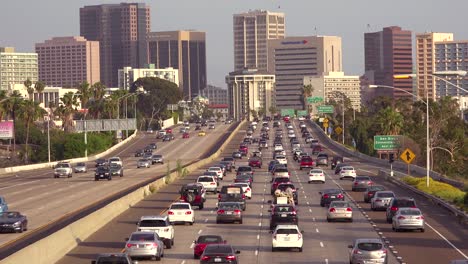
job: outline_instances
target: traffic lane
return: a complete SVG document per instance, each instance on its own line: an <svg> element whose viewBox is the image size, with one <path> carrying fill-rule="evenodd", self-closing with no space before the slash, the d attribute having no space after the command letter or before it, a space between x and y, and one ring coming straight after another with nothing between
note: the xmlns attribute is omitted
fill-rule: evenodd
<svg viewBox="0 0 468 264"><path fill-rule="evenodd" d="M81 208L85 207L99 200L116 193L127 187L146 180L150 177L155 175L162 174L167 170L167 166L160 165L147 169L135 169L136 164L132 164L131 158L124 158L124 177L113 177L112 181L94 182L94 172L79 174L74 174L74 178L60 179L55 179L51 177L47 177L38 184L35 182L31 183L32 187L22 189L27 185L23 185L17 188L10 188L5 191L4 195L10 203L10 210L16 210L21 212L28 216L29 222L28 230L32 230L55 221L61 217ZM172 145L181 143L169 142L160 148L161 152L165 149L170 153L168 157L173 157L175 161L171 163L171 168L176 167L175 158L189 160L187 157L199 156L202 151L208 149L207 147L212 145L223 130L220 127L218 134L212 132L201 140L199 139L197 143L201 142L203 146L195 145L191 145L189 141L179 141L188 147L180 154L173 152ZM13 233L1 236L0 241L0 245L23 235ZM126 163L133 167L129 170ZM210 136L212 133L216 137Z"/></svg>
<svg viewBox="0 0 468 264"><path fill-rule="evenodd" d="M196 178L203 173L207 167L190 173L187 177L180 179L149 196L144 200L112 220L106 225L65 255L64 258L56 263L89 263L97 254L105 252L120 252L125 246L124 238L128 237L132 232L136 231L136 227L135 223L144 215L155 215L162 214L172 202L178 200L179 196L179 191L182 185L196 181ZM175 246L171 249L165 251L165 256L162 263L172 263L169 261L177 261L173 263L180 263L180 261L189 258L193 258L193 252L186 248L184 248L187 243L193 241L194 233L189 231L193 227L198 227L200 223L211 210L215 210L213 204L201 210L195 209L195 224L192 226L175 226ZM185 249L182 253L175 252L171 256L173 250L178 250L179 246ZM216 195L208 194L206 198L216 197ZM239 139L237 133L234 138Z"/></svg>

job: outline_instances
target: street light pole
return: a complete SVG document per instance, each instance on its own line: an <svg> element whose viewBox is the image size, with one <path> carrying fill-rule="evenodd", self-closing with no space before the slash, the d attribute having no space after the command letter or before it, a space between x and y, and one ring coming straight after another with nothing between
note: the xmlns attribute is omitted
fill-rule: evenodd
<svg viewBox="0 0 468 264"><path fill-rule="evenodd" d="M50 115L48 116L47 125L47 130L48 146L48 160L49 164L51 162L51 158L50 143Z"/></svg>

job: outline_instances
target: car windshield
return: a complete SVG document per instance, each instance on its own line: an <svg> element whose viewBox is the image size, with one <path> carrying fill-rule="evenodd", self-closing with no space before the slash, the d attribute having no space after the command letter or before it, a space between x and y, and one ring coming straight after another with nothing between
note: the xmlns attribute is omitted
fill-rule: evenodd
<svg viewBox="0 0 468 264"><path fill-rule="evenodd" d="M276 234L298 234L298 230L293 228L288 228L290 229L278 229L276 232Z"/></svg>
<svg viewBox="0 0 468 264"><path fill-rule="evenodd" d="M369 191L381 191L385 190L384 186L381 186L376 185L368 187L369 189Z"/></svg>
<svg viewBox="0 0 468 264"><path fill-rule="evenodd" d="M248 172L252 171L252 168L251 167L247 167L243 166L245 167L240 167L238 168L238 172Z"/></svg>
<svg viewBox="0 0 468 264"><path fill-rule="evenodd" d="M118 158L112 158L108 160L111 162L116 162L117 160L117 162L121 160Z"/></svg>
<svg viewBox="0 0 468 264"><path fill-rule="evenodd" d="M199 177L198 180L198 182L213 182L213 178L211 177Z"/></svg>
<svg viewBox="0 0 468 264"><path fill-rule="evenodd" d="M137 162L147 162L149 160L145 159L141 159Z"/></svg>
<svg viewBox="0 0 468 264"><path fill-rule="evenodd" d="M69 164L65 163L60 163L56 165L56 168L69 168Z"/></svg>
<svg viewBox="0 0 468 264"><path fill-rule="evenodd" d="M376 197L388 198L392 198L395 197L394 193L390 192L384 192L380 193L377 193Z"/></svg>
<svg viewBox="0 0 468 264"><path fill-rule="evenodd" d="M322 173L322 171L320 170L311 170L310 173L315 173L313 174L318 173Z"/></svg>
<svg viewBox="0 0 468 264"><path fill-rule="evenodd" d="M330 190L326 190L321 193L328 194L336 194L341 193L341 190L337 189L328 189Z"/></svg>
<svg viewBox="0 0 468 264"><path fill-rule="evenodd" d="M167 226L166 221L162 220L141 220L139 226L142 227L162 227Z"/></svg>
<svg viewBox="0 0 468 264"><path fill-rule="evenodd" d="M411 209L400 209L399 212L401 215L410 215L414 216L421 215L421 212L419 210Z"/></svg>
<svg viewBox="0 0 468 264"><path fill-rule="evenodd" d="M236 176L236 179L243 180L249 180L251 176L248 174L240 174Z"/></svg>
<svg viewBox="0 0 468 264"><path fill-rule="evenodd" d="M185 209L189 210L190 209L190 205L188 204L173 204L170 209Z"/></svg>
<svg viewBox="0 0 468 264"><path fill-rule="evenodd" d="M112 164L111 163L110 168L115 169L119 169L120 167L120 165L116 164Z"/></svg>
<svg viewBox="0 0 468 264"><path fill-rule="evenodd" d="M294 211L293 207L289 206L275 206L274 209L275 212L292 212Z"/></svg>
<svg viewBox="0 0 468 264"><path fill-rule="evenodd" d="M296 187L292 184L282 184L278 185L277 189L281 189L279 190L283 191L287 189L290 188L294 190L295 188Z"/></svg>
<svg viewBox="0 0 468 264"><path fill-rule="evenodd" d="M286 172L287 174L288 170L288 169L284 167L280 167L275 169L275 173L282 172Z"/></svg>
<svg viewBox="0 0 468 264"><path fill-rule="evenodd" d="M231 210L240 209L240 204L238 203L220 203L218 207L220 209L229 210L229 209Z"/></svg>
<svg viewBox="0 0 468 264"><path fill-rule="evenodd" d="M372 251L381 250L383 246L381 243L365 242L367 243L359 243L358 245L358 249L368 251Z"/></svg>
<svg viewBox="0 0 468 264"><path fill-rule="evenodd" d="M4 213L0 213L0 218L15 218L19 217L19 213L15 212L2 212Z"/></svg>
<svg viewBox="0 0 468 264"><path fill-rule="evenodd" d="M162 155L153 155L153 158L162 158Z"/></svg>
<svg viewBox="0 0 468 264"><path fill-rule="evenodd" d="M109 256L107 257L99 257L99 258L96 263L99 264L129 264L128 260L124 257L118 256Z"/></svg>
<svg viewBox="0 0 468 264"><path fill-rule="evenodd" d="M154 234L151 233L147 234L143 234L139 233L141 234L132 234L132 235L129 240L132 241L154 241Z"/></svg>
<svg viewBox="0 0 468 264"><path fill-rule="evenodd" d="M346 208L350 207L348 203L347 202L343 202L339 201L341 202L332 202L330 205L330 207L341 208Z"/></svg>
<svg viewBox="0 0 468 264"><path fill-rule="evenodd" d="M207 247L204 251L205 255L207 253L222 253L220 254L232 253L233 251L231 247L227 246L220 247L216 246L214 247Z"/></svg>
<svg viewBox="0 0 468 264"><path fill-rule="evenodd" d="M217 173L214 171L208 171L204 173L204 175L211 176L217 176Z"/></svg>
<svg viewBox="0 0 468 264"><path fill-rule="evenodd" d="M350 167L342 167L342 170L346 171L347 170L354 170L354 168Z"/></svg>
<svg viewBox="0 0 468 264"><path fill-rule="evenodd" d="M369 177L365 176L357 176L356 179L356 181L370 181L371 179Z"/></svg>
<svg viewBox="0 0 468 264"><path fill-rule="evenodd" d="M310 162L313 160L309 157L304 157L300 160L303 162Z"/></svg>
<svg viewBox="0 0 468 264"><path fill-rule="evenodd" d="M223 241L221 237L219 236L200 236L197 241L198 243L202 243L206 244L207 243L222 243Z"/></svg>
<svg viewBox="0 0 468 264"><path fill-rule="evenodd" d="M275 178L275 182L289 182L289 178L285 177L281 177L279 178Z"/></svg>

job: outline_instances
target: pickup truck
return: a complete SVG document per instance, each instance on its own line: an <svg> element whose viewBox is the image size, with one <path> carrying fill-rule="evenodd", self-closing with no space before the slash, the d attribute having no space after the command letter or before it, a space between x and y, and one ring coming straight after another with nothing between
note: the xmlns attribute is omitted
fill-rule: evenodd
<svg viewBox="0 0 468 264"><path fill-rule="evenodd" d="M54 178L59 178L62 176L66 176L71 179L73 170L71 164L67 162L60 162L55 166L54 171Z"/></svg>

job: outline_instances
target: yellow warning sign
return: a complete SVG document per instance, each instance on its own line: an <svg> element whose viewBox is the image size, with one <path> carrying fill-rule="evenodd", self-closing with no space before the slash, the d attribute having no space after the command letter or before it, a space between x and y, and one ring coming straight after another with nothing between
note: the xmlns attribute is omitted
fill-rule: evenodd
<svg viewBox="0 0 468 264"><path fill-rule="evenodd" d="M401 159L408 164L409 164L415 159L416 155L408 148L404 150L400 156L400 160Z"/></svg>

